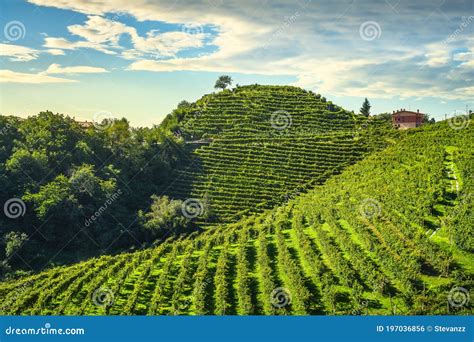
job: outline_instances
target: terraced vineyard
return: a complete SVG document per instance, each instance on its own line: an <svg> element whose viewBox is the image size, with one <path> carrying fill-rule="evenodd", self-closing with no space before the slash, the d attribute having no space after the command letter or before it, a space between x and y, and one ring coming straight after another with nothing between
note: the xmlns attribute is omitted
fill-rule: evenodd
<svg viewBox="0 0 474 342"><path fill-rule="evenodd" d="M358 162L307 193L302 194L278 207L185 239L165 242L156 248L113 257L106 256L68 267L55 268L33 276L0 284L0 314L157 314L171 315L234 314L284 315L291 314L460 314L472 312L472 303L453 301L474 285L474 244L472 231L473 185L474 124L471 119L470 126L460 130L452 130L445 122L411 131L393 145Z"/></svg>
<svg viewBox="0 0 474 342"><path fill-rule="evenodd" d="M185 165L177 171L177 178L163 191L172 197L181 199L194 198L201 199L208 204L214 215L213 222L232 222L250 212L259 212L281 203L290 194L298 193L323 182L332 175L338 173L345 167L360 159L370 150L367 139L357 135L361 127L361 119L327 101L319 95L295 87L281 86L256 86L241 87L205 96L181 113L182 121L176 130L188 141L209 141L190 153L186 152Z"/></svg>
<svg viewBox="0 0 474 342"><path fill-rule="evenodd" d="M316 132L325 133L344 130L352 130L354 126L354 115L333 104L320 95L293 86L271 86L251 85L249 86L242 86L215 94L207 95L200 99L184 113L184 119L181 126L183 134L194 139L199 138L217 137L223 133L232 132L238 132L240 136L266 133L275 136L281 134L278 130L285 130L285 134L300 132Z"/></svg>

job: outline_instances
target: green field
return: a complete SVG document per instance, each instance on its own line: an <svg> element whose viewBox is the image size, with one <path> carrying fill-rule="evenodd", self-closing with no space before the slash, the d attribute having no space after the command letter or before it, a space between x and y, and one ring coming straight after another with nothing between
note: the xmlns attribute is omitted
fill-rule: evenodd
<svg viewBox="0 0 474 342"><path fill-rule="evenodd" d="M461 314L472 313L472 303L455 306L467 294L461 291L473 288L474 264L473 211L474 121L462 129L453 129L445 121L404 132L397 132L385 125L356 116L322 100L320 96L291 87L262 87L250 86L205 97L168 120L168 128L179 130L182 140L213 139L196 147L178 140L187 161L176 168L176 178L165 192L173 198L206 198L215 216L211 219L196 221L203 229L198 232L170 237L156 246L135 252L94 258L69 266L54 267L40 273L0 283L0 313L20 315L295 315L388 315ZM286 130L274 130L269 123L273 111L288 112L293 122Z"/></svg>

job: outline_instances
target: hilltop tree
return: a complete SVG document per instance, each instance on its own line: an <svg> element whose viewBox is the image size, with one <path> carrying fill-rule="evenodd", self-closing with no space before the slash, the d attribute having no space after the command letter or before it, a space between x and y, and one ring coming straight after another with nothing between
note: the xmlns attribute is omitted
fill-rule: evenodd
<svg viewBox="0 0 474 342"><path fill-rule="evenodd" d="M232 84L232 79L230 76L226 75L221 75L216 81L214 88L217 89L225 89Z"/></svg>
<svg viewBox="0 0 474 342"><path fill-rule="evenodd" d="M370 103L366 97L360 110L360 112L361 114L367 117L370 115L370 110L371 106Z"/></svg>
<svg viewBox="0 0 474 342"><path fill-rule="evenodd" d="M185 100L182 100L177 106L178 109L186 109L191 107L191 103Z"/></svg>
<svg viewBox="0 0 474 342"><path fill-rule="evenodd" d="M435 118L429 118L431 117L427 114L426 113L423 117L423 123L428 124L432 124L436 122Z"/></svg>

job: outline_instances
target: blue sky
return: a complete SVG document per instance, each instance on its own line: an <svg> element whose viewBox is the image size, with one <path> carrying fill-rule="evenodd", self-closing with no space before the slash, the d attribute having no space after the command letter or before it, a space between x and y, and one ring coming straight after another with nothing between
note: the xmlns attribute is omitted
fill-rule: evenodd
<svg viewBox="0 0 474 342"><path fill-rule="evenodd" d="M3 0L0 5L0 114L27 116L46 109L91 121L97 113L109 112L116 117L127 117L135 126L150 126L158 123L183 99L192 101L213 90L214 81L220 74L230 74L237 84L291 84L315 91L347 109L358 111L364 98L368 97L373 106L373 114L399 108L418 109L439 119L474 106L474 17L473 2L468 0L409 1L405 0L368 1L345 0L335 1L204 0L200 1L98 0Z"/></svg>

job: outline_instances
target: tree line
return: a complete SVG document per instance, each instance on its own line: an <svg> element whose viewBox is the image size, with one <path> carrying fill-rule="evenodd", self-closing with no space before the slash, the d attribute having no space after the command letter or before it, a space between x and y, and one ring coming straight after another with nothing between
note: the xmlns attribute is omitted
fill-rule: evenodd
<svg viewBox="0 0 474 342"><path fill-rule="evenodd" d="M96 125L84 128L72 118L47 111L25 119L9 116L0 116L0 203L2 214L0 218L0 277L9 277L55 265L79 261L98 254L113 253L132 248L138 248L168 236L194 229L192 220L183 216L181 212L181 201L160 196L162 190L172 177L174 168L182 161L182 141L162 128L132 128L126 119L107 119Z"/></svg>

